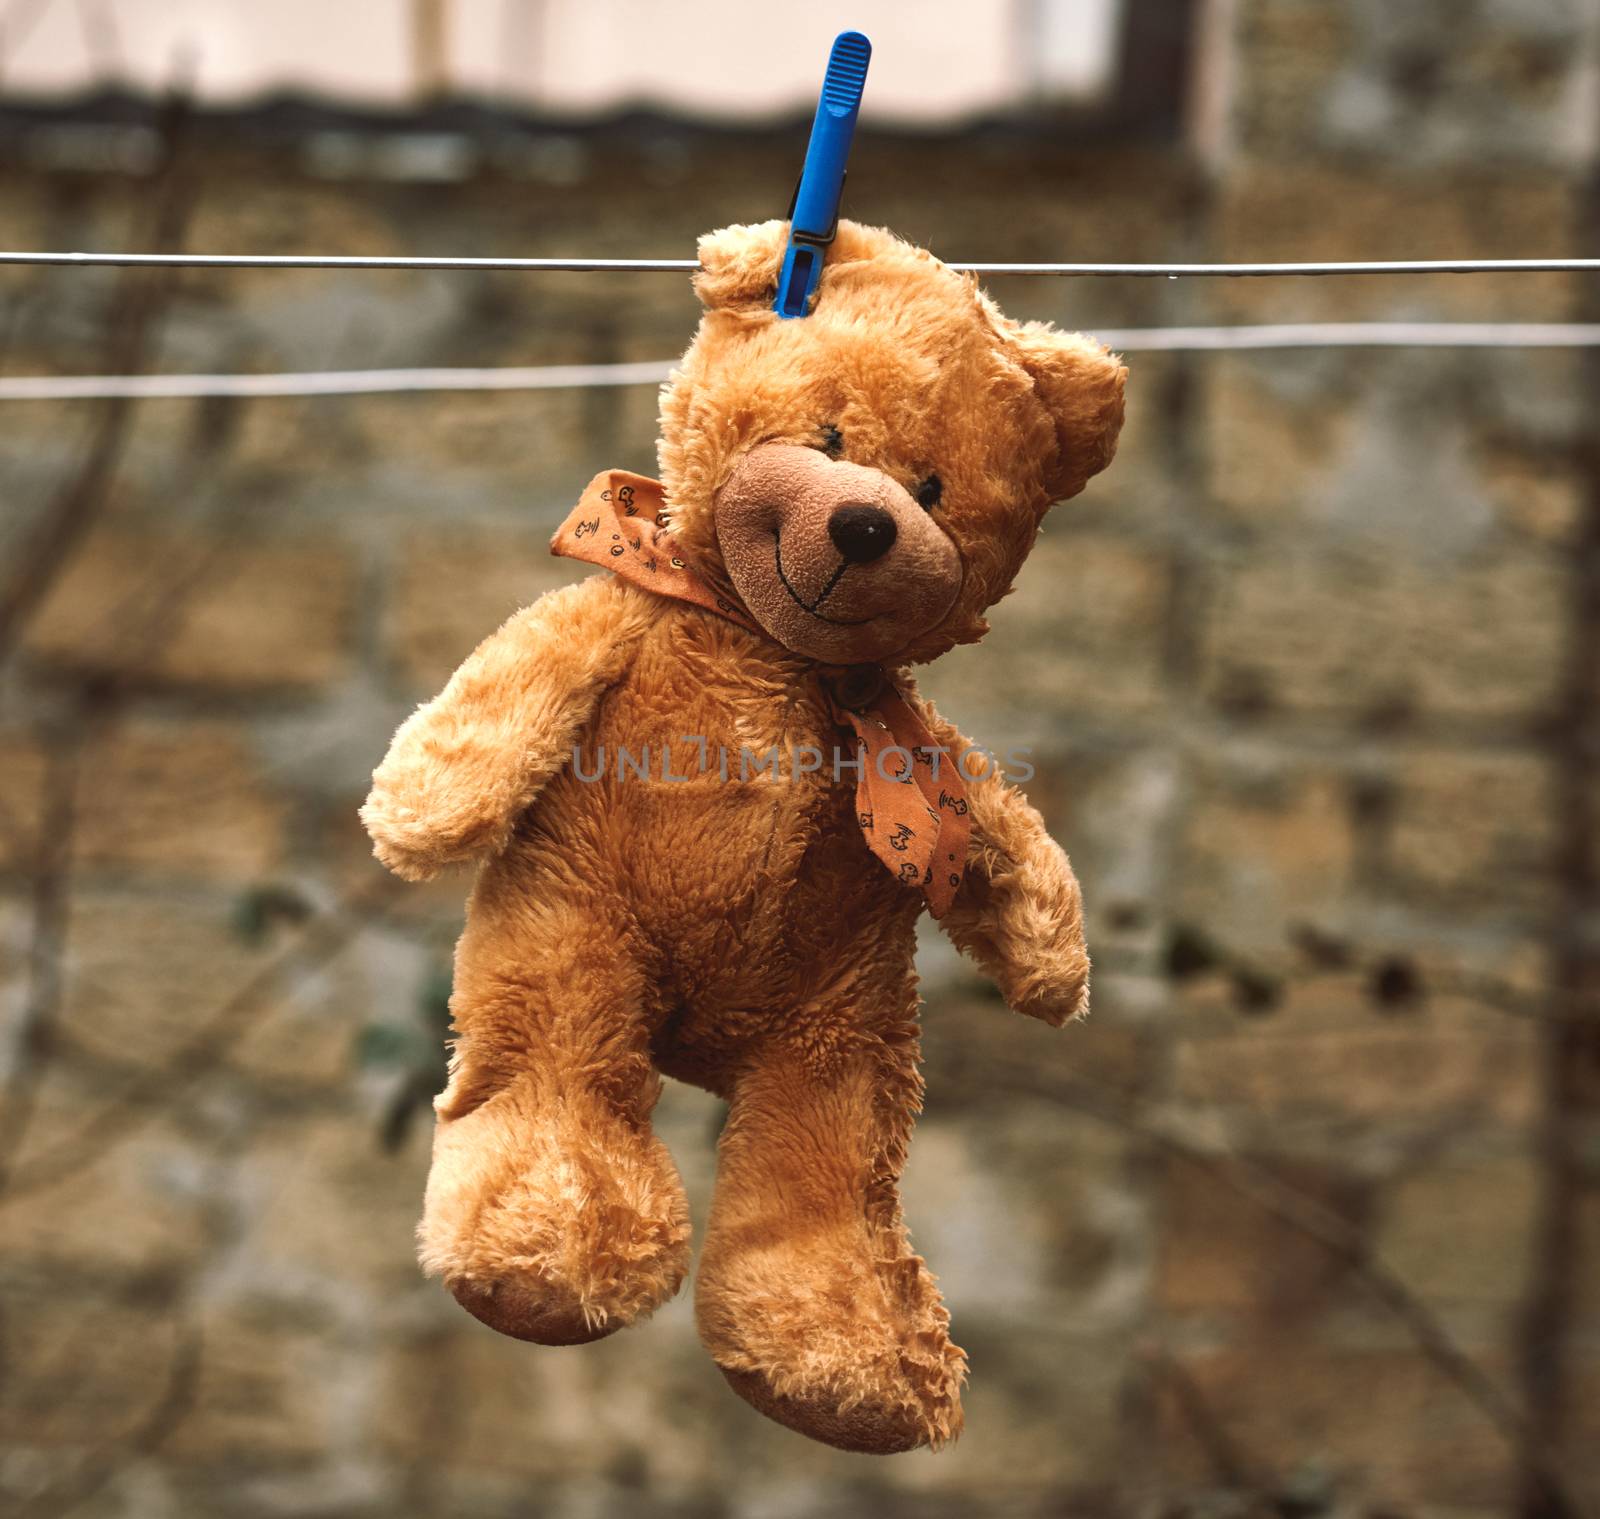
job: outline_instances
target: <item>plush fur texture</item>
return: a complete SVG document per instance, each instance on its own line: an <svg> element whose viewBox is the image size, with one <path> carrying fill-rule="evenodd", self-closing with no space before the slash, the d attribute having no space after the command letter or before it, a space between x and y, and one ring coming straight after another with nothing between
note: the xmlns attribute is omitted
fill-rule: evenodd
<svg viewBox="0 0 1600 1519"><path fill-rule="evenodd" d="M1074 493L1110 460L1122 414L1123 367L1092 340L1006 320L971 282L884 232L842 223L812 316L784 323L769 310L786 224L715 233L701 243L702 327L662 400L661 462L672 528L697 571L756 618L764 634L598 574L513 616L398 733L362 814L385 865L416 880L459 860L481 860L456 961L454 1053L420 1231L422 1260L473 1314L503 1332L549 1345L594 1339L640 1319L678 1290L689 1264L687 1209L674 1165L649 1128L662 1072L706 1088L730 1102L695 1298L700 1335L735 1390L771 1418L844 1449L887 1452L946 1442L960 1431L965 1358L947 1337L947 1314L902 1222L897 1186L920 1097L913 929L924 902L869 854L853 812L853 780L824 767L794 776L793 754L844 745L818 683L818 667L881 661L952 753L967 743L916 696L905 667L984 633L983 611L1008 590L1052 501ZM942 925L1019 1011L1059 1026L1085 1009L1088 973L1077 880L1036 812L994 772L967 785L973 841L964 884ZM739 760L778 749L781 777ZM618 760L649 747L648 780Z"/></svg>

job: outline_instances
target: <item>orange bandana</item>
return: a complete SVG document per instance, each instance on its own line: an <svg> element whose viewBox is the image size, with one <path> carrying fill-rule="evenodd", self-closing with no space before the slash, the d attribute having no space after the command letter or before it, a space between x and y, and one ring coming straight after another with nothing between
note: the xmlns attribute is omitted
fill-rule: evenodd
<svg viewBox="0 0 1600 1519"><path fill-rule="evenodd" d="M966 864L970 826L959 756L941 748L919 715L878 667L866 664L819 677L836 722L858 738L857 819L871 851L899 881L921 888L934 918L943 917L952 903ZM664 497L658 481L615 469L597 475L552 540L552 553L608 568L633 585L710 610L750 630L765 633L744 610L716 592L688 564L665 524Z"/></svg>

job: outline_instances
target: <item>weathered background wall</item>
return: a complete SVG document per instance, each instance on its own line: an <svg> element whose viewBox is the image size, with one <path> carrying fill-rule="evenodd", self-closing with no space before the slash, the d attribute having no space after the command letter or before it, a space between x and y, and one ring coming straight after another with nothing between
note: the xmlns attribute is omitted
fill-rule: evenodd
<svg viewBox="0 0 1600 1519"><path fill-rule="evenodd" d="M1256 1515L1551 1519L1600 1507L1600 1051L1595 1005L1600 837L1600 379L1576 352L1322 351L1134 358L1129 427L1113 470L1055 516L988 640L925 677L947 714L997 748L1033 745L1036 797L1085 881L1097 961L1093 1019L1061 1034L1013 1019L938 941L926 950L928 1100L906 1188L914 1235L941 1279L973 1366L967 1435L952 1451L874 1461L806 1444L740 1404L696 1345L687 1295L643 1327L584 1350L532 1349L477 1326L411 1263L461 882L389 889L354 814L395 722L510 610L579 572L546 556L547 535L597 467L653 468L653 394L647 389L282 400L0 404L0 1007L7 1032L0 1152L0 1511L33 1515ZM1243 0L1211 9L1197 59L1210 122L1197 140L1058 143L1029 131L859 140L849 208L957 259L1520 256L1596 251L1600 10L1593 0ZM684 255L702 229L783 212L804 135L640 123L562 131L444 116L423 136L259 118L193 125L166 179L148 137L74 118L7 117L0 220L8 247L155 246L165 218L197 250ZM667 277L192 272L141 306L153 282L74 270L0 279L6 373L327 368L670 358L697 315L686 281ZM1006 310L1084 327L1317 318L1594 319L1594 282L1544 277L1361 281L995 283ZM659 1119L703 1217L720 1112L704 1095L673 1087Z"/></svg>

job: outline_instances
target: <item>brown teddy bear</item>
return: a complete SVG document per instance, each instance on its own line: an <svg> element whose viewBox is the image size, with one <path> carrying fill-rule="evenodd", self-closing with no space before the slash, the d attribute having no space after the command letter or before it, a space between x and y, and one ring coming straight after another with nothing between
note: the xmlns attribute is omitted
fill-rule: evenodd
<svg viewBox="0 0 1600 1519"><path fill-rule="evenodd" d="M707 312L662 401L661 484L616 471L596 479L553 547L613 570L541 598L490 637L397 735L361 814L384 864L409 880L480 860L455 966L453 1059L438 1118L419 1253L472 1314L503 1333L551 1346L591 1341L641 1319L677 1292L689 1265L689 1216L680 1177L649 1123L665 1072L730 1103L695 1298L699 1333L731 1385L760 1411L809 1436L851 1450L893 1453L957 1435L966 1357L947 1337L948 1314L904 1227L896 1188L921 1097L913 930L925 904L1018 1011L1059 1026L1085 1009L1088 972L1078 882L1035 810L915 692L905 669L985 633L984 611L1010 589L1051 502L1076 494L1111 459L1123 413L1124 367L1092 340L1006 319L972 282L887 232L841 223L810 316L781 321L771 309L786 223L721 230L702 240L696 287Z"/></svg>

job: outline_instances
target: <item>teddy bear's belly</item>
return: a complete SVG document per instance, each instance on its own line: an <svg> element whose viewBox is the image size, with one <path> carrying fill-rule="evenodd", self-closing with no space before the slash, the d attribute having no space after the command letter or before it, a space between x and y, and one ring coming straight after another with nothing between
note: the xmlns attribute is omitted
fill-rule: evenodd
<svg viewBox="0 0 1600 1519"><path fill-rule="evenodd" d="M894 884L870 854L855 819L853 777L790 769L789 759L741 768L736 749L723 766L714 741L703 771L695 747L650 751L647 771L637 746L624 755L605 744L606 773L598 774L599 748L592 769L562 777L558 806L584 815L588 836L606 839L615 881L624 893L636 922L652 937L681 950L685 934L707 927L725 935L732 920L740 923L748 937L765 929L777 934L823 899L839 904L865 890L863 878L885 891Z"/></svg>
<svg viewBox="0 0 1600 1519"><path fill-rule="evenodd" d="M738 1046L781 1024L856 1016L839 984L841 966L909 967L921 895L896 881L868 849L855 814L854 736L839 731L819 686L770 661L766 645L697 610L667 605L623 682L609 692L563 768L526 814L503 863L512 892L585 894L589 911L612 918L620 950L638 958L657 1060L666 1071L714 1089Z"/></svg>
<svg viewBox="0 0 1600 1519"><path fill-rule="evenodd" d="M910 936L922 899L895 881L868 850L855 816L855 776L847 766L832 774L833 729L796 725L792 710L782 739L751 728L750 723L720 725L717 710L684 713L665 741L644 742L637 712L625 708L597 724L533 810L538 822L523 846L540 853L553 848L569 863L575 847L594 851L608 891L619 892L648 974L653 1022L668 1029L676 1051L657 1050L665 1066L690 1076L696 1057L792 1016L811 1017L829 970ZM673 732L706 737L705 745L672 737Z"/></svg>

